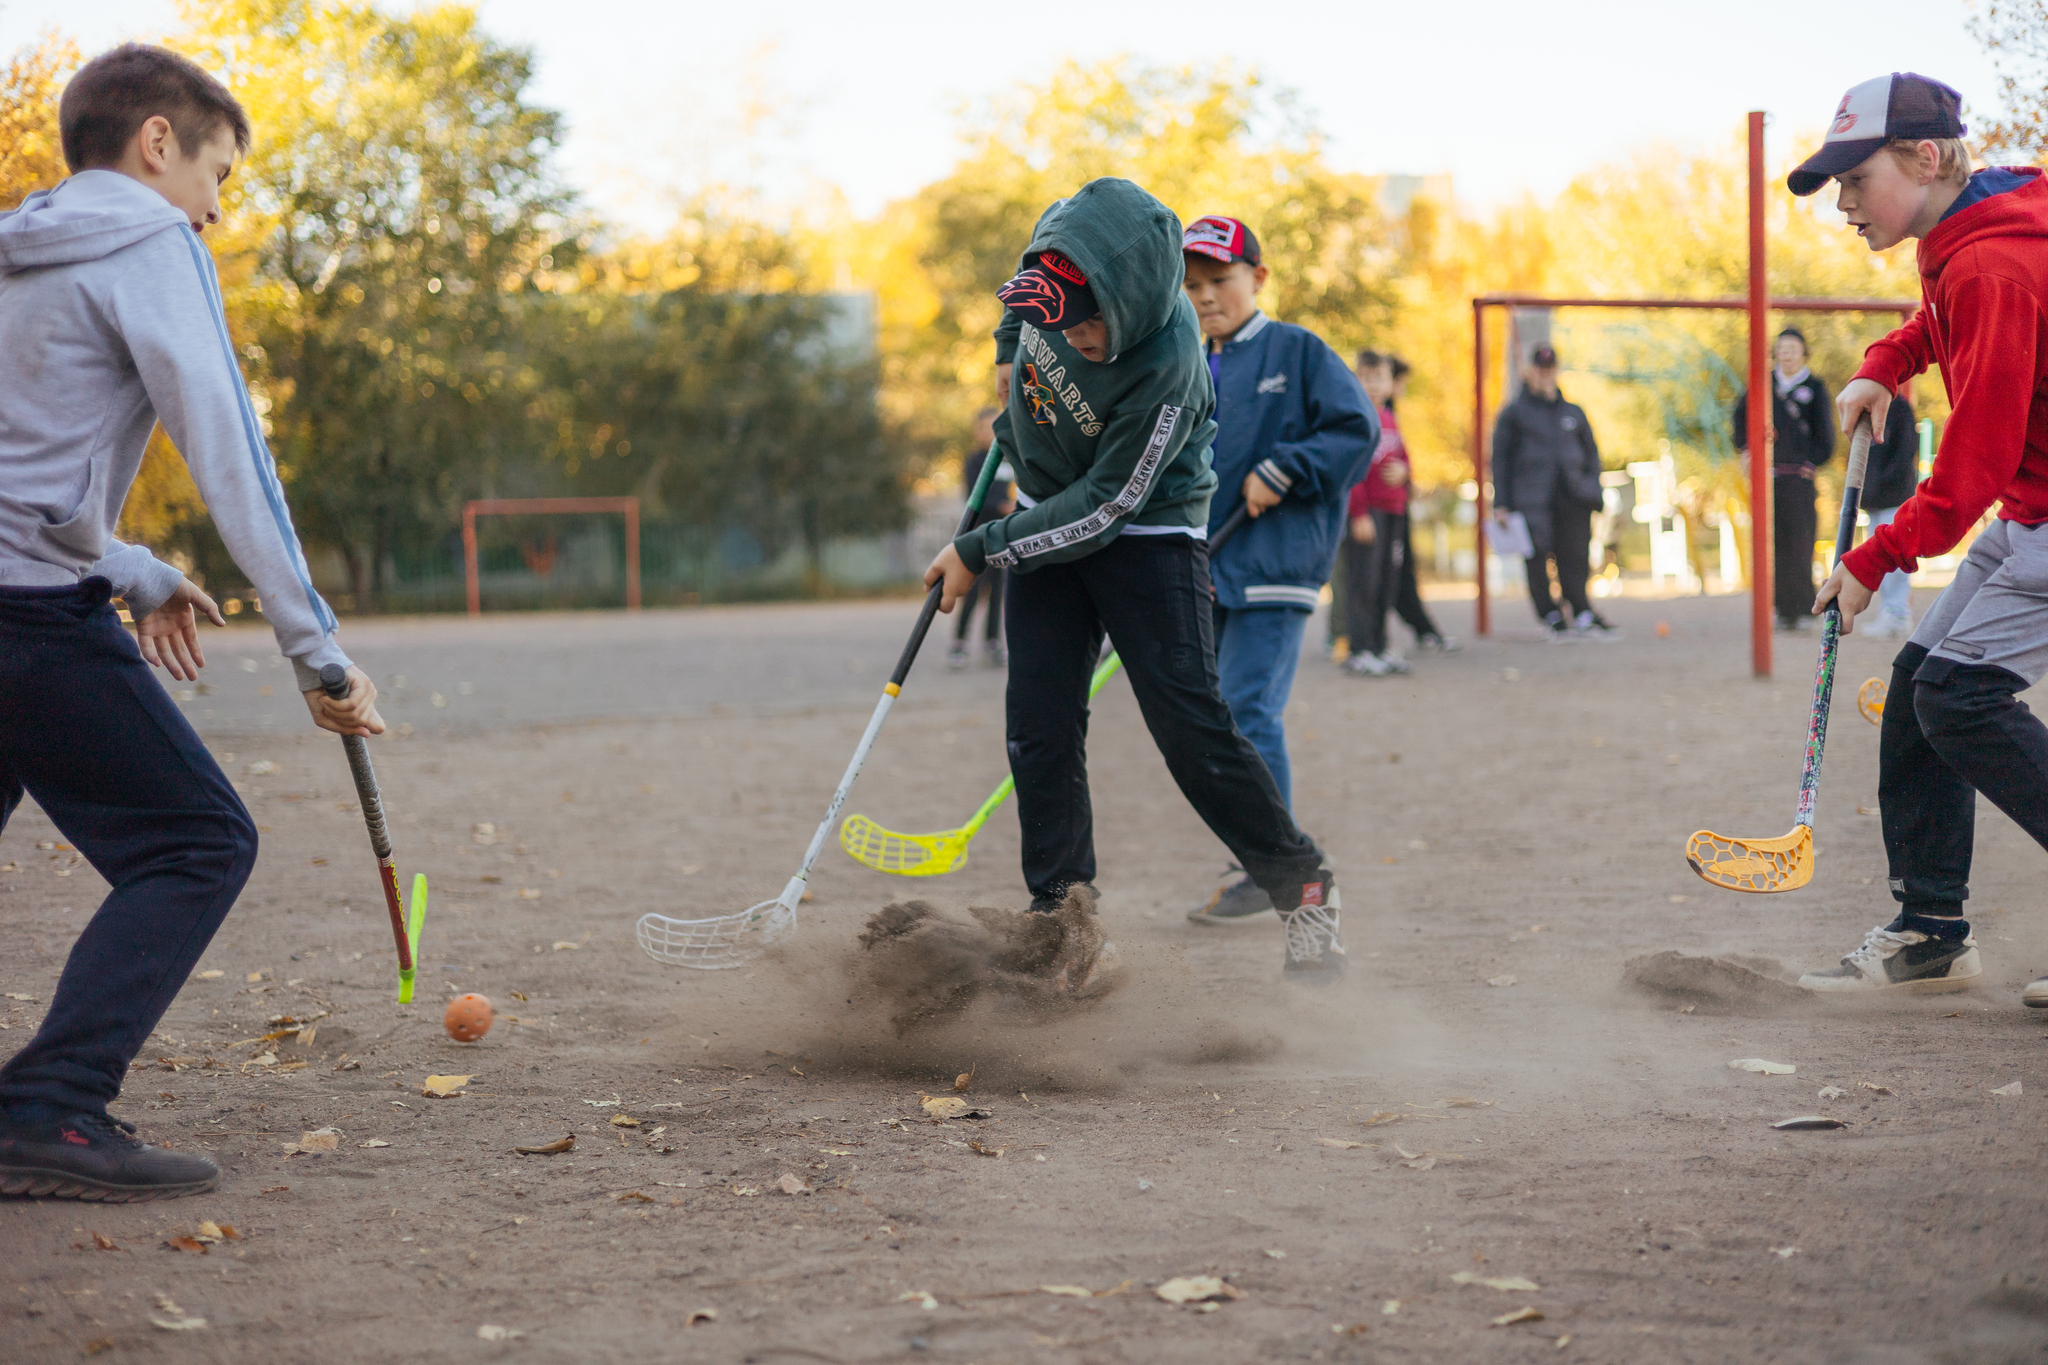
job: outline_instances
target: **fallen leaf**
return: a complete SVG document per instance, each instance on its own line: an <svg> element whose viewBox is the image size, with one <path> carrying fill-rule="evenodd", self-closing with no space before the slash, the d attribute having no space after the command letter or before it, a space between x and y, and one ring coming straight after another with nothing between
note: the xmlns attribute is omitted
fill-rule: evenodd
<svg viewBox="0 0 2048 1365"><path fill-rule="evenodd" d="M966 1073L960 1073L955 1077L952 1089L957 1092L963 1092L969 1089L973 1076L973 1071Z"/></svg>
<svg viewBox="0 0 2048 1365"><path fill-rule="evenodd" d="M267 974L261 970L248 973L244 980L248 983L257 983L263 981Z"/></svg>
<svg viewBox="0 0 2048 1365"><path fill-rule="evenodd" d="M1401 1301L1397 1299L1385 1300L1381 1310L1384 1315L1391 1316L1397 1314L1401 1307Z"/></svg>
<svg viewBox="0 0 2048 1365"><path fill-rule="evenodd" d="M309 1154L335 1151L342 1135L340 1131L331 1127L304 1133L297 1142L284 1144L284 1155Z"/></svg>
<svg viewBox="0 0 2048 1365"><path fill-rule="evenodd" d="M386 1148L391 1145L389 1142L377 1139L372 1139L359 1144L359 1148L366 1149Z"/></svg>
<svg viewBox="0 0 2048 1365"><path fill-rule="evenodd" d="M1351 1141L1329 1138L1320 1138L1316 1140L1320 1145L1340 1149L1356 1149L1369 1147L1375 1145L1355 1141Z"/></svg>
<svg viewBox="0 0 2048 1365"><path fill-rule="evenodd" d="M1557 1338L1555 1345L1556 1349L1563 1349L1569 1345L1572 1339L1572 1334L1566 1333Z"/></svg>
<svg viewBox="0 0 2048 1365"><path fill-rule="evenodd" d="M467 1083L475 1077L474 1073L467 1075L430 1075L424 1079L422 1094L432 1097L449 1097L458 1094Z"/></svg>
<svg viewBox="0 0 2048 1365"><path fill-rule="evenodd" d="M567 941L555 941L552 945L552 951L562 951L577 950L581 947L580 943ZM536 890L535 896L539 895Z"/></svg>
<svg viewBox="0 0 2048 1365"><path fill-rule="evenodd" d="M1728 1067L1735 1070L1768 1075L1788 1075L1796 1073L1796 1065L1774 1062L1759 1058L1744 1058L1729 1061Z"/></svg>
<svg viewBox="0 0 2048 1365"><path fill-rule="evenodd" d="M582 1100L584 1104L593 1107L609 1107L621 1105L622 1101L617 1098L607 1100Z"/></svg>
<svg viewBox="0 0 2048 1365"><path fill-rule="evenodd" d="M1772 1248L1772 1253L1783 1259L1788 1259L1799 1252L1799 1248L1789 1246L1779 1248Z"/></svg>
<svg viewBox="0 0 2048 1365"><path fill-rule="evenodd" d="M1867 1089L1877 1094L1891 1096L1895 1094L1892 1089L1884 1085L1867 1081L1860 1081L1856 1083L1859 1088Z"/></svg>
<svg viewBox="0 0 2048 1365"><path fill-rule="evenodd" d="M1376 1111L1371 1117L1361 1122L1363 1126L1376 1126L1401 1120L1407 1116L1397 1111Z"/></svg>
<svg viewBox="0 0 2048 1365"><path fill-rule="evenodd" d="M715 1322L719 1311L715 1308L705 1307L691 1310L686 1317L686 1326L693 1326L703 1323Z"/></svg>
<svg viewBox="0 0 2048 1365"><path fill-rule="evenodd" d="M480 1340L497 1342L522 1339L526 1335L523 1330L492 1324L480 1325L476 1334Z"/></svg>
<svg viewBox="0 0 2048 1365"><path fill-rule="evenodd" d="M1238 1300L1244 1297L1243 1292L1214 1276L1173 1277L1155 1287L1154 1292L1157 1297L1169 1303L1182 1304L1222 1300Z"/></svg>
<svg viewBox="0 0 2048 1365"><path fill-rule="evenodd" d="M1809 1130L1838 1129L1850 1126L1844 1121L1831 1117L1812 1115L1792 1117L1775 1122L1770 1126L1779 1130Z"/></svg>
<svg viewBox="0 0 2048 1365"><path fill-rule="evenodd" d="M90 1234L94 1245L98 1249L104 1251L113 1251L122 1249L110 1238L95 1231Z"/></svg>
<svg viewBox="0 0 2048 1365"><path fill-rule="evenodd" d="M1502 1291L1536 1292L1541 1288L1538 1284L1522 1276L1485 1277L1471 1271L1459 1271L1451 1276L1453 1283L1464 1285L1474 1284Z"/></svg>
<svg viewBox="0 0 2048 1365"><path fill-rule="evenodd" d="M1468 1097L1449 1097L1441 1101L1442 1105L1447 1108L1469 1108L1492 1107L1495 1102L1480 1100Z"/></svg>
<svg viewBox="0 0 2048 1365"><path fill-rule="evenodd" d="M1514 1312L1493 1319L1491 1325L1500 1326L1523 1322L1544 1321L1544 1313L1532 1307L1525 1307Z"/></svg>
<svg viewBox="0 0 2048 1365"><path fill-rule="evenodd" d="M1369 1333L1369 1326L1364 1323L1345 1324L1339 1323L1334 1323L1330 1326L1333 1334L1356 1337Z"/></svg>
<svg viewBox="0 0 2048 1365"><path fill-rule="evenodd" d="M173 1249L189 1253L207 1254L208 1248L206 1244L190 1236L181 1234L166 1239L164 1245Z"/></svg>
<svg viewBox="0 0 2048 1365"><path fill-rule="evenodd" d="M157 1327L165 1330L176 1331L205 1329L208 1325L207 1319L198 1317L192 1318L168 1319L151 1316L150 1321Z"/></svg>
<svg viewBox="0 0 2048 1365"><path fill-rule="evenodd" d="M793 1173L784 1173L777 1182L777 1188L786 1195L809 1195L813 1193L811 1185L806 1181Z"/></svg>
<svg viewBox="0 0 2048 1365"><path fill-rule="evenodd" d="M1821 1101L1830 1101L1844 1097L1848 1092L1842 1088L1830 1085L1821 1087L1817 1096Z"/></svg>
<svg viewBox="0 0 2048 1365"><path fill-rule="evenodd" d="M521 888L518 894L522 900L537 900L543 895L539 888ZM581 945L569 944L570 949ZM559 949L562 945L556 944Z"/></svg>
<svg viewBox="0 0 2048 1365"><path fill-rule="evenodd" d="M850 1149L836 1149L829 1148L825 1149L818 1149L820 1153L829 1156L841 1157L856 1154Z"/></svg>
<svg viewBox="0 0 2048 1365"><path fill-rule="evenodd" d="M1394 1144L1394 1151L1402 1158L1408 1160L1414 1160L1418 1158L1420 1154L1409 1151L1402 1147L1398 1144Z"/></svg>
<svg viewBox="0 0 2048 1365"><path fill-rule="evenodd" d="M308 1046L313 1043L317 1034L317 1026L308 1024L298 1030L295 1040L299 1046Z"/></svg>
<svg viewBox="0 0 2048 1365"><path fill-rule="evenodd" d="M760 1189L756 1187L736 1185L730 1188L733 1195L740 1197L751 1197L759 1195Z"/></svg>
<svg viewBox="0 0 2048 1365"><path fill-rule="evenodd" d="M969 1149L979 1154L990 1157L1000 1157L1008 1150L1007 1146L988 1147L977 1140L970 1140L967 1145Z"/></svg>
<svg viewBox="0 0 2048 1365"><path fill-rule="evenodd" d="M639 1191L627 1191L615 1196L615 1202L625 1203L630 1202L653 1203L654 1199Z"/></svg>
<svg viewBox="0 0 2048 1365"><path fill-rule="evenodd" d="M1491 987L1510 987L1518 983L1518 978L1511 974L1503 974L1488 979L1486 984Z"/></svg>
<svg viewBox="0 0 2048 1365"><path fill-rule="evenodd" d="M1065 1285L1039 1285L1038 1291L1051 1295L1086 1299L1094 1297L1093 1291L1081 1286Z"/></svg>
<svg viewBox="0 0 2048 1365"><path fill-rule="evenodd" d="M952 1096L934 1097L919 1092L919 1098L922 1109L927 1115L936 1119L983 1118L990 1117L990 1111L970 1106L967 1101Z"/></svg>
<svg viewBox="0 0 2048 1365"><path fill-rule="evenodd" d="M2023 1093L2022 1082L2017 1079L2007 1085L1992 1089L1990 1093L1995 1096L2004 1097L2020 1097Z"/></svg>
<svg viewBox="0 0 2048 1365"><path fill-rule="evenodd" d="M1434 1155L1402 1162L1401 1164L1410 1169L1427 1171L1433 1168L1437 1161Z"/></svg>
<svg viewBox="0 0 2048 1365"><path fill-rule="evenodd" d="M6 992L6 998L13 1000L24 1002L32 1002L37 998L32 995L18 992ZM214 973L214 975L219 975L219 973Z"/></svg>
<svg viewBox="0 0 2048 1365"><path fill-rule="evenodd" d="M225 974L223 970L215 969L211 969L197 973L196 979L205 980L213 980L222 978Z"/></svg>
<svg viewBox="0 0 2048 1365"><path fill-rule="evenodd" d="M529 1155L549 1155L569 1152L574 1148L576 1137L571 1134L555 1142L533 1146L517 1146L512 1149L516 1154Z"/></svg>
<svg viewBox="0 0 2048 1365"><path fill-rule="evenodd" d="M224 1240L240 1240L240 1233L231 1225L220 1225L209 1220L200 1222L195 1235L202 1240L217 1242Z"/></svg>
<svg viewBox="0 0 2048 1365"><path fill-rule="evenodd" d="M112 1337L104 1337L86 1340L83 1344L82 1349L87 1356L94 1356L114 1348L115 1343Z"/></svg>
<svg viewBox="0 0 2048 1365"><path fill-rule="evenodd" d="M904 1292L898 1296L898 1302L917 1302L925 1311L935 1311L939 1305L937 1299L926 1291L913 1290Z"/></svg>
<svg viewBox="0 0 2048 1365"><path fill-rule="evenodd" d="M612 1115L609 1121L612 1126L624 1128L636 1128L641 1126L641 1121L622 1113Z"/></svg>
<svg viewBox="0 0 2048 1365"><path fill-rule="evenodd" d="M1278 1260L1285 1259L1287 1254L1284 1250L1274 1249L1265 1249L1264 1254L1270 1258Z"/></svg>

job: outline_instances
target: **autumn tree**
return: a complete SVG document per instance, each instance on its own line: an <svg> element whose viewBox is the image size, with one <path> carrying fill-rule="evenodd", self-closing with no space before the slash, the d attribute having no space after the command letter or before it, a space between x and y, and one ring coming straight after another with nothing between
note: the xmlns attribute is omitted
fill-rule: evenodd
<svg viewBox="0 0 2048 1365"><path fill-rule="evenodd" d="M68 40L54 33L46 33L36 45L19 50L0 69L0 208L12 208L33 191L55 185L67 173L62 155L57 113L58 101L65 76L80 63L76 47Z"/></svg>
<svg viewBox="0 0 2048 1365"><path fill-rule="evenodd" d="M1992 56L2003 102L2002 111L1986 125L1980 121L1977 133L1986 151L2012 153L2036 162L2048 153L2048 0L1989 0L1970 20L1969 30Z"/></svg>

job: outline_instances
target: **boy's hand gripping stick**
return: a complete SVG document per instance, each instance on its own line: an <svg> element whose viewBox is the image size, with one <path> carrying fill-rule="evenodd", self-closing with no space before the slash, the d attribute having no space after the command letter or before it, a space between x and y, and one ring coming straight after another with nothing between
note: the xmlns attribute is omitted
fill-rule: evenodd
<svg viewBox="0 0 2048 1365"><path fill-rule="evenodd" d="M381 887L391 922L399 964L398 1002L407 1004L413 999L418 944L426 910L427 890L425 874L416 874L413 885L410 926L401 908L396 873L380 790L365 740L357 735L343 735L343 743L373 849L378 859ZM331 699L346 699L350 689L345 668L331 663L320 671L322 689Z"/></svg>

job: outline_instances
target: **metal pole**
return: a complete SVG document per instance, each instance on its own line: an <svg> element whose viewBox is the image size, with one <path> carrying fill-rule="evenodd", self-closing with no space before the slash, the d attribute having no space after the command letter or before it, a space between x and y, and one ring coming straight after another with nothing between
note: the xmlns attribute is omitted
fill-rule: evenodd
<svg viewBox="0 0 2048 1365"><path fill-rule="evenodd" d="M626 604L628 609L636 611L641 608L641 577L639 504L637 498L622 499L626 525Z"/></svg>
<svg viewBox="0 0 2048 1365"><path fill-rule="evenodd" d="M475 521L475 508L472 503L464 506L462 536L464 549L467 610L468 616L477 617L481 616L479 565Z"/></svg>
<svg viewBox="0 0 2048 1365"><path fill-rule="evenodd" d="M1474 625L1475 636L1490 635L1490 604L1486 569L1487 555L1486 521L1488 517L1485 386L1486 353L1484 331L1484 302L1474 299L1473 306L1474 405L1472 435L1472 459L1476 490L1474 522L1476 591Z"/></svg>
<svg viewBox="0 0 2048 1365"><path fill-rule="evenodd" d="M1771 465L1766 433L1772 398L1767 339L1769 298L1767 285L1764 180L1764 111L1748 113L1749 191L1749 398L1747 415L1753 543L1751 623L1753 676L1768 679L1772 672L1773 557Z"/></svg>

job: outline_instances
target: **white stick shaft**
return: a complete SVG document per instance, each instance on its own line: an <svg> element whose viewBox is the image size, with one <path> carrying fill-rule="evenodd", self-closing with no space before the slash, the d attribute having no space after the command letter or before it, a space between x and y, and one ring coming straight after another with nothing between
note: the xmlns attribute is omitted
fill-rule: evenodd
<svg viewBox="0 0 2048 1365"><path fill-rule="evenodd" d="M893 705L895 694L893 690L885 692L878 702L859 743L836 790L829 807L807 850L800 868L790 884L794 888L807 881L809 872L828 840L837 817L852 789Z"/></svg>

